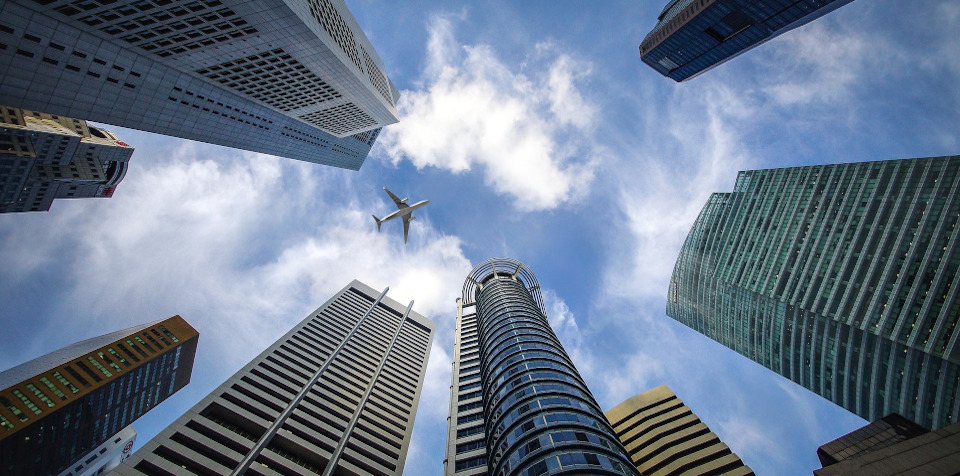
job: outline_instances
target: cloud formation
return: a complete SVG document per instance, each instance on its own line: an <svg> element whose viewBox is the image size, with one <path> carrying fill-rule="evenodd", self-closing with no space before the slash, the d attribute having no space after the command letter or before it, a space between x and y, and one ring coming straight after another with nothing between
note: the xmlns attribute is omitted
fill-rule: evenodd
<svg viewBox="0 0 960 476"><path fill-rule="evenodd" d="M602 153L588 138L596 122L597 108L582 92L582 83L589 77L591 66L561 53L549 43L538 44L522 73L501 61L489 45L461 45L456 41L450 17L435 16L430 19L427 62L420 89L403 91L399 105L401 122L386 129L380 140L394 165L406 159L418 168L436 167L460 174L481 167L485 182L499 194L513 197L514 207L523 211L547 210L582 197L588 189Z"/></svg>

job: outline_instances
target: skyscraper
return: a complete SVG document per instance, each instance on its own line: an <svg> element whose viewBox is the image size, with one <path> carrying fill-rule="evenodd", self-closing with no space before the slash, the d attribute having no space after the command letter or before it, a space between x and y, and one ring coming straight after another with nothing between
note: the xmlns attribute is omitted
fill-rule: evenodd
<svg viewBox="0 0 960 476"><path fill-rule="evenodd" d="M399 93L384 73L384 65L342 0L54 0L50 1L10 0L0 6L0 104L105 123L258 152L358 170L382 127L397 121L396 101Z"/></svg>
<svg viewBox="0 0 960 476"><path fill-rule="evenodd" d="M695 222L679 254L668 291L667 315L866 419L875 420L895 411L931 429L957 421L960 414L960 347L956 330L960 316L958 222L960 215L960 156L744 171L739 173L733 193L712 194Z"/></svg>
<svg viewBox="0 0 960 476"><path fill-rule="evenodd" d="M112 197L117 184L124 178L133 149L110 132L87 124L86 121L8 107L0 106L0 213L49 210L54 198Z"/></svg>
<svg viewBox="0 0 960 476"><path fill-rule="evenodd" d="M692 78L779 35L808 23L852 1L848 0L780 0L770 1L748 0L670 0L660 13L657 24L646 36L639 47L642 61L663 75L679 82Z"/></svg>
<svg viewBox="0 0 960 476"><path fill-rule="evenodd" d="M136 437L136 432L132 426L127 426L99 446L80 458L58 476L96 476L107 473L116 467L127 457L131 454Z"/></svg>
<svg viewBox="0 0 960 476"><path fill-rule="evenodd" d="M512 259L496 258L480 263L467 277L458 306L445 467L445 475L472 475L480 474L533 476L559 472L620 475L636 475L632 463L587 387L548 323L536 278L524 264Z"/></svg>
<svg viewBox="0 0 960 476"><path fill-rule="evenodd" d="M960 465L960 424L953 424L931 432L898 414L892 414L819 447L817 453L823 467L814 471L814 476L893 476L902 475L955 476Z"/></svg>
<svg viewBox="0 0 960 476"><path fill-rule="evenodd" d="M251 475L401 475L408 449L435 325L412 310L412 303L405 307L386 295L354 280L270 347L122 463L113 474L124 475L244 474Z"/></svg>
<svg viewBox="0 0 960 476"><path fill-rule="evenodd" d="M627 399L605 413L633 461L637 470L645 476L664 476L674 474L703 474L740 476L753 475L753 471L725 444L665 385L655 388Z"/></svg>
<svg viewBox="0 0 960 476"><path fill-rule="evenodd" d="M0 376L0 473L10 475L56 474L74 467L78 459L108 440L143 414L189 383L198 339L198 333L178 315L170 318L133 327L80 342L6 370Z"/></svg>

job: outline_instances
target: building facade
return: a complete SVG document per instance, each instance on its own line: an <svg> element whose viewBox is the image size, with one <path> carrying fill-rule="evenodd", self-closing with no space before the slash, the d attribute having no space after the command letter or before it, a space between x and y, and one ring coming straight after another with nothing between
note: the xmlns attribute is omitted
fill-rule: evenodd
<svg viewBox="0 0 960 476"><path fill-rule="evenodd" d="M848 0L778 0L770 1L748 0L671 0L663 9L658 17L656 26L646 36L639 47L642 61L661 74L678 82L692 78L781 34L806 24L852 1Z"/></svg>
<svg viewBox="0 0 960 476"><path fill-rule="evenodd" d="M120 465L113 474L122 475L325 475L402 475L435 327L434 323L413 311L412 304L404 306L357 280L352 282Z"/></svg>
<svg viewBox="0 0 960 476"><path fill-rule="evenodd" d="M55 198L76 198L111 197L117 185L124 177L133 148L108 131L89 125L83 120L0 106L0 213L35 211L47 211Z"/></svg>
<svg viewBox="0 0 960 476"><path fill-rule="evenodd" d="M131 454L137 433L132 426L127 426L115 435L80 459L61 473L60 476L96 476L108 473L127 457Z"/></svg>
<svg viewBox="0 0 960 476"><path fill-rule="evenodd" d="M703 474L741 476L754 475L753 471L696 416L666 385L661 386L634 396L608 410L605 414L634 463L637 470L645 476L664 476L674 474Z"/></svg>
<svg viewBox="0 0 960 476"><path fill-rule="evenodd" d="M105 442L146 412L189 383L198 339L198 333L178 315L80 342L17 366L0 373L0 474L29 476L61 473L84 461L79 459Z"/></svg>
<svg viewBox="0 0 960 476"><path fill-rule="evenodd" d="M939 476L954 476L960 466L960 424L953 424L931 432L898 414L894 413L854 431L818 448L817 453L823 468L814 471L814 476L905 476L912 475Z"/></svg>
<svg viewBox="0 0 960 476"><path fill-rule="evenodd" d="M0 4L0 104L69 117L73 117L290 158L358 170L383 126L397 122L397 91L384 72L384 65L342 0L55 0L51 1L13 0Z"/></svg>
<svg viewBox="0 0 960 476"><path fill-rule="evenodd" d="M960 411L960 351L957 328L960 317L958 221L960 217L960 156L744 171L739 174L733 193L712 194L691 229L675 265L668 293L667 315L869 421L896 412L931 429L957 422Z"/></svg>
<svg viewBox="0 0 960 476"><path fill-rule="evenodd" d="M545 474L587 474L634 475L636 470L592 395L548 323L536 278L526 266L515 260L497 257L480 264L467 276L458 308L445 466L445 474L470 475L482 474L535 476Z"/></svg>

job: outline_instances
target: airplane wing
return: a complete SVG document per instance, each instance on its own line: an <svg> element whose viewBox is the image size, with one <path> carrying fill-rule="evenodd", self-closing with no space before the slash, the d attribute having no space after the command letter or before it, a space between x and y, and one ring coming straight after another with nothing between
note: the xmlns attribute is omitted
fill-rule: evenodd
<svg viewBox="0 0 960 476"><path fill-rule="evenodd" d="M407 243L407 239L410 223L410 216L408 215L403 217L404 236L404 240L405 244Z"/></svg>
<svg viewBox="0 0 960 476"><path fill-rule="evenodd" d="M384 191L389 195L396 205L397 205L398 209L403 209L408 207L408 205L404 203L402 203L401 199L398 197L388 189L384 186Z"/></svg>

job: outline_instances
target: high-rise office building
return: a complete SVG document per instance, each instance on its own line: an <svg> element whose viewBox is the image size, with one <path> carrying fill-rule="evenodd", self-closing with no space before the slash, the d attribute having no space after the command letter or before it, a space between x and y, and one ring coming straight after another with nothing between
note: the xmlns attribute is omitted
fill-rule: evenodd
<svg viewBox="0 0 960 476"><path fill-rule="evenodd" d="M702 73L781 34L806 24L852 1L848 0L778 0L770 1L748 0L670 0L657 18L657 24L646 36L639 47L642 61L663 75L676 81L684 81Z"/></svg>
<svg viewBox="0 0 960 476"><path fill-rule="evenodd" d="M743 475L754 475L752 470L726 445L664 384L649 391L633 396L609 410L605 414L633 461L637 470L645 476L662 476L680 474Z"/></svg>
<svg viewBox="0 0 960 476"><path fill-rule="evenodd" d="M108 473L127 457L131 455L136 436L136 432L132 426L128 426L87 454L79 458L77 462L71 465L58 476L97 476Z"/></svg>
<svg viewBox="0 0 960 476"><path fill-rule="evenodd" d="M358 170L382 127L397 121L397 91L384 72L383 63L342 0L11 0L0 5L0 104L88 120L339 167Z"/></svg>
<svg viewBox="0 0 960 476"><path fill-rule="evenodd" d="M57 474L76 466L80 458L105 442L146 412L189 383L198 339L198 333L178 315L170 318L133 327L80 342L22 364L0 373L0 473L7 475Z"/></svg>
<svg viewBox="0 0 960 476"><path fill-rule="evenodd" d="M960 468L960 424L953 424L931 432L898 414L894 413L854 431L818 448L817 453L823 467L814 471L814 476L899 476L914 475L937 476L954 476Z"/></svg>
<svg viewBox="0 0 960 476"><path fill-rule="evenodd" d="M896 411L930 429L957 422L960 414L960 332L960 294L957 279L960 262L960 176L960 156L812 166L739 172L733 193L712 194L696 220L677 259L668 292L667 315L870 421Z"/></svg>
<svg viewBox="0 0 960 476"><path fill-rule="evenodd" d="M214 391L142 447L116 469L115 475L308 475L402 475L435 328L435 324L412 310L412 305L402 305L361 282L354 280Z"/></svg>
<svg viewBox="0 0 960 476"><path fill-rule="evenodd" d="M583 380L548 323L538 283L533 273L520 262L504 257L481 262L467 277L458 306L445 467L445 474L467 476L480 474L533 476L550 473L629 475L636 474L630 459Z"/></svg>
<svg viewBox="0 0 960 476"><path fill-rule="evenodd" d="M87 124L86 121L9 107L0 106L0 213L34 211L48 211L54 198L112 197L117 184L124 178L133 149L110 132Z"/></svg>

